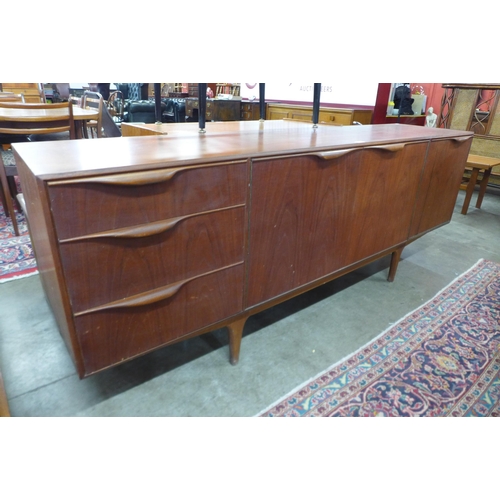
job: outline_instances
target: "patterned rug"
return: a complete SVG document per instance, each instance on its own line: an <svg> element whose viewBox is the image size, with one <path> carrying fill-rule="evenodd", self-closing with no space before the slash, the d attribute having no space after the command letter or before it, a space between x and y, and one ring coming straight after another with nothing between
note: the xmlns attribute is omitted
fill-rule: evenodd
<svg viewBox="0 0 500 500"><path fill-rule="evenodd" d="M405 317L366 346L331 367L262 412L257 416L300 416L323 417L346 416L500 416L500 265L487 260L481 260L427 303Z"/></svg>
<svg viewBox="0 0 500 500"><path fill-rule="evenodd" d="M20 236L16 236L12 224L11 219L6 217L2 204L0 202L0 283L33 275L38 273L37 267L28 231L26 220L23 213L16 212L17 220L20 232ZM10 161L11 157L9 152L2 152L6 164Z"/></svg>

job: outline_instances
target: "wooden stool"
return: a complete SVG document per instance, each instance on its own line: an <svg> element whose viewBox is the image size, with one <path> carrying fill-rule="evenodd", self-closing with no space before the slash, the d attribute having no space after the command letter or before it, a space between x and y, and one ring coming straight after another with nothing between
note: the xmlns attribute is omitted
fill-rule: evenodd
<svg viewBox="0 0 500 500"><path fill-rule="evenodd" d="M480 184L479 193L476 204L476 208L480 208L482 203L492 168L500 164L500 159L475 155L469 155L466 163L466 167L472 168L471 176L466 186L466 193L461 213L466 215L477 180L479 172L484 171Z"/></svg>

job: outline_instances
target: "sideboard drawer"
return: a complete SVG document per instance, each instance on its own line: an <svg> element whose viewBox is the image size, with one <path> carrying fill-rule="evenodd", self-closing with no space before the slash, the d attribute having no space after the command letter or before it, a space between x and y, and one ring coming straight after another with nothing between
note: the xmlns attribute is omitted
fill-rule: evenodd
<svg viewBox="0 0 500 500"><path fill-rule="evenodd" d="M246 162L228 162L228 163L191 167L152 170L127 174L89 177L62 181L49 182L48 187L50 202L58 239L60 240L120 228L150 223L156 221L245 203L246 197L247 171Z"/></svg>
<svg viewBox="0 0 500 500"><path fill-rule="evenodd" d="M171 297L153 303L136 306L117 307L75 316L74 320L78 339L81 347L86 374L90 374L144 353L236 314L242 310L242 298L244 267L242 263L225 269L196 278L186 283Z"/></svg>
<svg viewBox="0 0 500 500"><path fill-rule="evenodd" d="M239 207L209 212L134 228L129 228L125 231L98 234L61 242L60 249L63 271L68 284L68 293L75 312L80 312L101 305L177 282L243 261L244 251L245 207Z"/></svg>

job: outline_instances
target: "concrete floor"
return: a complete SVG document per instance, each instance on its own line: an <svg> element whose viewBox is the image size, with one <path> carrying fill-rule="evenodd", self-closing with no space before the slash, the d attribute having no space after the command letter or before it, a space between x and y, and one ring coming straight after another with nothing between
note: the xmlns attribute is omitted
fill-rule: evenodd
<svg viewBox="0 0 500 500"><path fill-rule="evenodd" d="M451 223L422 237L404 250L395 282L386 282L388 257L310 292L250 318L245 327L239 365L233 366L229 364L227 336L224 329L167 347L84 380L79 379L47 305L38 276L0 284L0 366L12 416L253 416L305 381L362 346L399 319L431 298L450 282L482 258L500 262L500 196L489 191L480 210L474 208L475 194L467 217L460 214L464 193L460 191Z"/></svg>

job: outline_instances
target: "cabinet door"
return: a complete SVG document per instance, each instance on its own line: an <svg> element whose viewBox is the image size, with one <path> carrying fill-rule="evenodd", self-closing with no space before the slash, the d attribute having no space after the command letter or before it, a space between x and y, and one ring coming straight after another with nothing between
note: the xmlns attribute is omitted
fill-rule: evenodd
<svg viewBox="0 0 500 500"><path fill-rule="evenodd" d="M440 140L431 142L425 167L423 173L410 234L410 237L415 237L449 222L452 216L463 174L472 139L468 138L462 139Z"/></svg>
<svg viewBox="0 0 500 500"><path fill-rule="evenodd" d="M252 306L269 300L406 241L408 234L428 142L411 144L399 144L382 147L336 151L318 155L294 156L254 161L252 167L252 200L250 218L249 280L247 306Z"/></svg>

